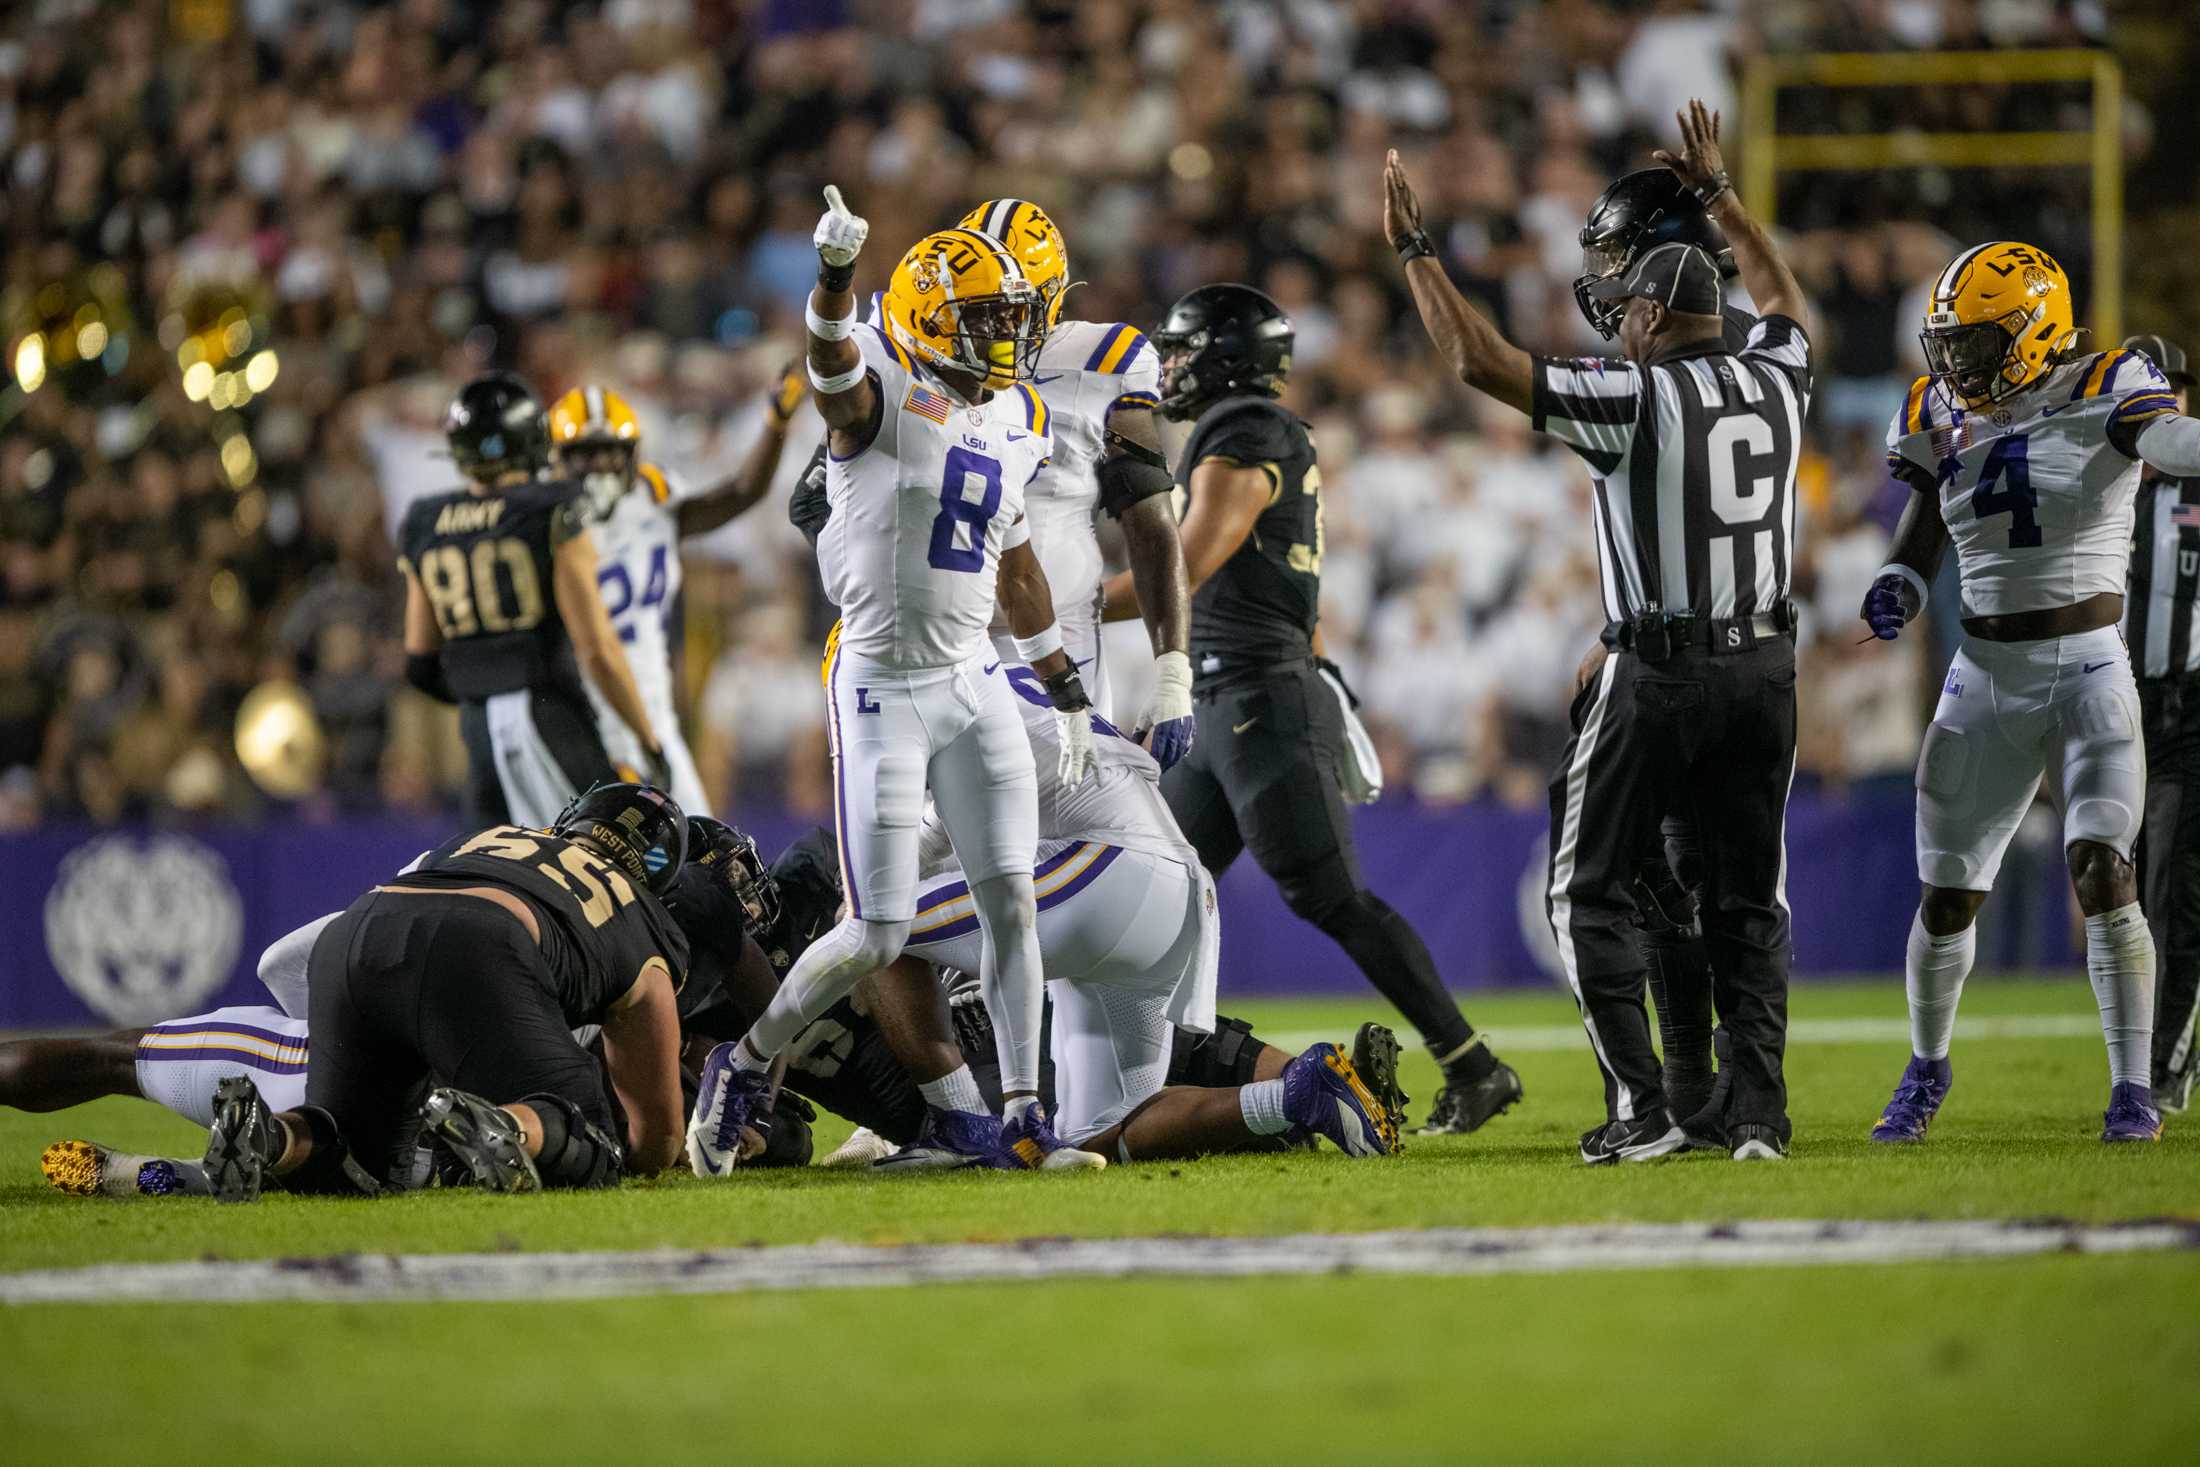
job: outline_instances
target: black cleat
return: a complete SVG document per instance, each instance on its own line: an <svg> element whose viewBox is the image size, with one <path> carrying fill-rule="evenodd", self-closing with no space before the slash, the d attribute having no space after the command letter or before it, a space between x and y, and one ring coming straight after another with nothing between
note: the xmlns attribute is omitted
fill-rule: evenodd
<svg viewBox="0 0 2200 1467"><path fill-rule="evenodd" d="M1524 1089L1518 1075L1510 1066L1498 1061L1488 1073L1475 1080L1448 1079L1436 1096L1428 1119L1419 1132L1425 1135L1470 1134L1524 1098Z"/></svg>
<svg viewBox="0 0 2200 1467"><path fill-rule="evenodd" d="M452 1088L439 1088L432 1091L421 1108L422 1132L435 1138L465 1169L467 1182L484 1190L503 1193L541 1191L541 1181L534 1162L525 1150L521 1128L510 1113L470 1093Z"/></svg>
<svg viewBox="0 0 2200 1467"><path fill-rule="evenodd" d="M1741 1124L1730 1128L1727 1138L1731 1144L1731 1159L1738 1161L1784 1161L1788 1155L1787 1143L1782 1139L1776 1127L1763 1124Z"/></svg>
<svg viewBox="0 0 2200 1467"><path fill-rule="evenodd" d="M286 1142L281 1125L267 1107L250 1076L234 1075L219 1080L214 1095L214 1113L203 1165L212 1196L219 1202L250 1202L258 1199L268 1170L281 1155Z"/></svg>
<svg viewBox="0 0 2200 1467"><path fill-rule="evenodd" d="M1411 1098L1402 1088L1398 1079L1399 1043L1392 1029L1378 1023L1368 1022L1360 1026L1349 1049L1350 1063L1362 1081L1394 1118L1402 1118Z"/></svg>
<svg viewBox="0 0 2200 1467"><path fill-rule="evenodd" d="M1652 1115L1628 1120L1612 1120L1583 1134L1579 1150L1582 1161L1589 1165L1604 1165L1619 1162L1642 1162L1664 1157L1682 1149L1687 1143L1687 1136L1680 1126L1673 1124L1662 1109Z"/></svg>

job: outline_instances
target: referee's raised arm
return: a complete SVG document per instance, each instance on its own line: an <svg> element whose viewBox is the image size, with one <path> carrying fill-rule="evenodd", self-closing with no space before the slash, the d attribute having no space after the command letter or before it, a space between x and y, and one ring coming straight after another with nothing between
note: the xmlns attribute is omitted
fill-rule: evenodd
<svg viewBox="0 0 2200 1467"><path fill-rule="evenodd" d="M1418 312L1433 343L1464 382L1523 412L1531 412L1533 373L1529 354L1506 341L1494 325L1470 304L1448 279L1422 223L1421 208L1395 148L1387 153L1385 172L1384 233L1399 253Z"/></svg>
<svg viewBox="0 0 2200 1467"><path fill-rule="evenodd" d="M1783 316L1793 321L1807 336L1812 332L1807 302L1798 281L1762 227L1745 209L1728 176L1719 144L1720 115L1697 98L1675 116L1683 139L1680 154L1655 149L1653 157L1672 171L1726 234L1737 272L1761 316Z"/></svg>

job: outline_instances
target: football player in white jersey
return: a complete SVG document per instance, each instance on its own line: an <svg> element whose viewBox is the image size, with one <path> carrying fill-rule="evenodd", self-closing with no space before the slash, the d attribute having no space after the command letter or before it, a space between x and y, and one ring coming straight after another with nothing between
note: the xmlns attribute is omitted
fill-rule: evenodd
<svg viewBox="0 0 2200 1467"><path fill-rule="evenodd" d="M1368 1073L1334 1045L1315 1044L1272 1079L1226 1090L1185 1087L1161 1101L1176 1028L1212 1034L1220 931L1213 883L1159 795L1160 767L1147 750L1095 716L1092 779L1068 788L1055 775L1060 738L1045 690L1002 638L992 674L1012 688L1038 767L1040 845L1033 875L1050 998L1057 1123L1071 1145L1126 1161L1234 1149L1253 1136L1298 1132L1324 1135L1349 1155L1366 1158L1399 1150L1395 1038L1370 1025L1357 1046ZM926 874L905 953L873 997L888 1039L923 1036L941 1060L928 1068L903 1054L929 1105L924 1130L914 1144L876 1163L882 1172L987 1165L1060 1165L1020 1139L1007 1156L991 1151L980 1088L943 1022L925 1023L938 1006L929 964L970 972L983 956L969 886L936 819L925 829Z"/></svg>
<svg viewBox="0 0 2200 1467"><path fill-rule="evenodd" d="M965 871L984 940L980 982L1001 1048L1004 1145L1028 1140L1048 1157L1063 1149L1038 1101L1038 1049L1043 993L1032 871L1038 816L1032 751L1005 680L986 676L995 608L1004 613L1016 656L1040 678L1061 731L1060 778L1073 787L1089 774L1091 704L1062 643L1045 574L1031 547L1023 497L1050 450L1049 409L1027 384L1044 330L1044 306L1014 257L982 232L952 228L923 238L898 261L884 295L884 328L858 324L851 283L868 228L831 187L815 237L821 263L808 310L810 379L828 431L830 520L816 546L826 591L843 615L827 653L826 692L835 774L836 828L849 914L800 957L764 1014L744 1037L710 1052L688 1134L689 1163L699 1175L724 1175L740 1158L747 1115L770 1092L769 1067L796 1034L869 973L900 955L916 913L920 821L929 790Z"/></svg>
<svg viewBox="0 0 2200 1467"><path fill-rule="evenodd" d="M623 398L598 384L573 388L549 411L553 463L559 474L582 482L591 502L598 553L598 583L670 769L671 793L684 810L708 815L710 804L676 713L670 616L683 579L678 541L712 531L750 509L767 494L785 444L788 424L804 393L800 364L789 364L768 393L763 431L738 472L705 492L691 495L663 467L641 460L640 422ZM591 684L598 727L614 766L626 771L645 770L638 742Z"/></svg>
<svg viewBox="0 0 2200 1467"><path fill-rule="evenodd" d="M1002 241L1045 301L1047 329L1031 382L1049 408L1054 440L1051 460L1026 493L1033 543L1054 592L1056 614L1069 655L1086 676L1097 707L1109 707L1108 682L1099 636L1104 564L1097 534L1097 516L1104 511L1119 523L1155 660L1153 691L1132 732L1166 770L1189 751L1196 726L1191 704L1190 588L1172 506L1172 481L1153 416L1160 399L1160 359L1142 332L1127 324L1060 319L1071 282L1066 241L1044 209L1029 201L1003 198L982 203L959 222Z"/></svg>
<svg viewBox="0 0 2200 1467"><path fill-rule="evenodd" d="M1916 827L1922 902L1910 933L1906 966L1913 1057L1871 1136L1878 1142L1921 1142L1953 1083L1947 1054L1962 985L1974 959L1974 918L2042 781L2061 812L2069 871L2087 926L2087 963L2109 1051L2111 1090L2103 1141L2156 1140L2162 1125L2149 1090L2155 956L2130 859L2145 803L2145 768L2134 674L2118 631L2131 537L2132 502L2142 460L2175 475L2200 470L2200 423L2179 413L2168 383L2136 351L2080 352L2066 273L2040 248L2002 241L1965 250L1942 273L1931 292L1922 339L1931 375L1916 382L1887 434L1889 467L1915 490L1861 613L1877 637L1890 640L1919 612L1950 540L1959 552L1963 636L1919 756Z"/></svg>

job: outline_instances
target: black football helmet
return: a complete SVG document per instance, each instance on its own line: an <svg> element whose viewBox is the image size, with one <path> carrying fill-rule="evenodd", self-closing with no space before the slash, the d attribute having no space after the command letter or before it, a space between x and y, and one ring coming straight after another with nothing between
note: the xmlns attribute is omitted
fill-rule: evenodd
<svg viewBox="0 0 2200 1467"><path fill-rule="evenodd" d="M1277 396L1291 367L1295 331L1281 308L1267 294L1247 285L1227 283L1202 286L1179 298L1151 339L1164 364L1160 412L1172 419L1189 419L1224 397L1246 394Z"/></svg>
<svg viewBox="0 0 2200 1467"><path fill-rule="evenodd" d="M783 909L777 884L762 859L756 840L732 826L708 816L691 816L688 821L687 851L690 870L702 869L721 879L738 903L752 934L767 933L779 920Z"/></svg>
<svg viewBox="0 0 2200 1467"><path fill-rule="evenodd" d="M1709 254L1724 278L1736 273L1731 251L1723 231L1669 169L1659 168L1631 172L1614 181L1597 199L1578 238L1583 251L1583 273L1573 283L1580 312L1607 340L1615 336L1627 302L1598 302L1588 294L1590 286L1631 269L1639 255L1659 243L1678 242L1695 245Z"/></svg>
<svg viewBox="0 0 2200 1467"><path fill-rule="evenodd" d="M548 465L551 441L547 416L542 405L524 381L511 373L493 372L466 383L445 413L444 432L452 457L469 477L481 480L495 479L513 471L538 472Z"/></svg>
<svg viewBox="0 0 2200 1467"><path fill-rule="evenodd" d="M597 784L568 804L551 827L554 835L586 839L621 867L629 877L661 896L676 880L686 860L688 821L675 801L667 793L646 784L606 782Z"/></svg>

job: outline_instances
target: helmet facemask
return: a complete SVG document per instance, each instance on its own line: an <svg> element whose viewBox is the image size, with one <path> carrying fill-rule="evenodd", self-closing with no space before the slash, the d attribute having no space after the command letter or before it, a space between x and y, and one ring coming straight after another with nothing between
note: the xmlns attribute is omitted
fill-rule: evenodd
<svg viewBox="0 0 2200 1467"><path fill-rule="evenodd" d="M607 513L632 486L638 458L638 445L634 440L603 437L576 439L559 445L556 451L557 466L560 472L580 482L594 512L599 515Z"/></svg>
<svg viewBox="0 0 2200 1467"><path fill-rule="evenodd" d="M1025 278L1005 279L997 292L943 303L926 324L928 332L946 341L951 366L978 379L984 388L1000 390L1033 375L1045 332L1045 306L1038 293Z"/></svg>
<svg viewBox="0 0 2200 1467"><path fill-rule="evenodd" d="M1614 339L1625 313L1625 301L1598 301L1589 294L1590 287L1620 274L1632 263L1638 230L1592 238L1585 230L1582 243L1583 273L1572 282L1578 309L1604 339Z"/></svg>

